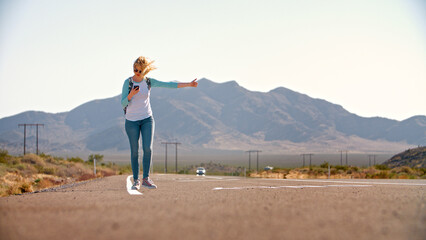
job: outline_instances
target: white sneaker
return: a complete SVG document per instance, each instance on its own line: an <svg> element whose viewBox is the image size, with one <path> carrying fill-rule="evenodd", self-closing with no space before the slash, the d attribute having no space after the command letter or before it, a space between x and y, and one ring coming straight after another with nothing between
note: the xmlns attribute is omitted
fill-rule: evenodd
<svg viewBox="0 0 426 240"><path fill-rule="evenodd" d="M133 190L139 190L141 185L141 183L139 179L137 179L134 183L131 188Z"/></svg>
<svg viewBox="0 0 426 240"><path fill-rule="evenodd" d="M143 179L142 182L142 186L146 187L150 189L156 189L157 187L152 180L148 177L147 177Z"/></svg>

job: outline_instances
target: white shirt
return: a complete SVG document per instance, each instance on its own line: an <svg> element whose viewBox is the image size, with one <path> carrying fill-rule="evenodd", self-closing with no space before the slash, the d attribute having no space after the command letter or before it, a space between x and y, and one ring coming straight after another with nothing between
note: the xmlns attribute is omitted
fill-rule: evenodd
<svg viewBox="0 0 426 240"><path fill-rule="evenodd" d="M137 121L145 119L152 116L152 112L150 102L150 90L148 90L148 85L147 87L146 79L142 80L144 81L138 82L133 81L133 87L135 86L139 86L139 92L133 96L127 107L126 118L127 120L132 121Z"/></svg>

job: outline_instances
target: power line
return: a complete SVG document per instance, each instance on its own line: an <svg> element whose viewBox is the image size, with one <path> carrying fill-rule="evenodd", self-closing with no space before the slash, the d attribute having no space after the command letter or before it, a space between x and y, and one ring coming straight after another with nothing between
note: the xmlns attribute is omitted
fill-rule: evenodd
<svg viewBox="0 0 426 240"><path fill-rule="evenodd" d="M374 158L374 165L376 165L376 156L378 155L373 154L372 155L368 155L369 159L369 166L371 166L371 158Z"/></svg>
<svg viewBox="0 0 426 240"><path fill-rule="evenodd" d="M309 156L309 166L310 168L312 164L311 163L312 156L315 154L310 153L308 154L301 154L301 155L303 158L303 167L305 167L305 156Z"/></svg>
<svg viewBox="0 0 426 240"><path fill-rule="evenodd" d="M348 150L341 150L339 151L341 155L340 162L341 164L339 165L343 166L343 152L345 152L346 156L345 158L346 166L348 165Z"/></svg>
<svg viewBox="0 0 426 240"><path fill-rule="evenodd" d="M38 124L40 123L33 124L29 124L26 123L22 124L18 124L18 128L19 127L23 126L24 128L24 156L26 153L26 127L29 126L36 126L36 152L37 156L39 154L38 143L38 128L39 126L43 126L44 128L44 124Z"/></svg>
<svg viewBox="0 0 426 240"><path fill-rule="evenodd" d="M256 152L257 156L257 171L259 171L259 152L263 152L260 150L248 150L250 151L245 151L249 153L249 172L251 169L251 154L252 152Z"/></svg>
<svg viewBox="0 0 426 240"><path fill-rule="evenodd" d="M182 143L178 142L163 142L160 144L165 144L166 146L166 156L164 162L164 173L167 173L167 145L172 144L174 144L176 149L176 155L175 168L176 174L177 172L177 145Z"/></svg>

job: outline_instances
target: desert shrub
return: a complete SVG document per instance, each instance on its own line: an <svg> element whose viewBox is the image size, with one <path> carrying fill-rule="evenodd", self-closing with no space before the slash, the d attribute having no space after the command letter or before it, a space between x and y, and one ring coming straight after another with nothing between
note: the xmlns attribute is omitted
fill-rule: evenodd
<svg viewBox="0 0 426 240"><path fill-rule="evenodd" d="M22 193L28 192L32 192L33 190L32 185L26 182L22 183L20 187L19 187Z"/></svg>
<svg viewBox="0 0 426 240"><path fill-rule="evenodd" d="M17 184L12 184L14 185L9 186L7 190L6 189L6 194L9 195L15 195L20 194L22 193Z"/></svg>
<svg viewBox="0 0 426 240"><path fill-rule="evenodd" d="M96 160L96 162L99 163L103 161L103 157L105 156L98 154L90 154L88 158L87 164L88 163L93 163L94 161L95 158Z"/></svg>
<svg viewBox="0 0 426 240"><path fill-rule="evenodd" d="M320 168L314 168L312 172L316 175L321 175L325 173L328 173L328 169Z"/></svg>
<svg viewBox="0 0 426 240"><path fill-rule="evenodd" d="M8 196L9 195L14 195L21 194L27 192L32 192L33 190L32 185L26 182L17 182L17 183L10 186L9 187L6 192Z"/></svg>
<svg viewBox="0 0 426 240"><path fill-rule="evenodd" d="M8 151L3 149L0 149L0 163L2 163L6 164L8 162L7 159L8 155Z"/></svg>
<svg viewBox="0 0 426 240"><path fill-rule="evenodd" d="M396 179L397 178L397 174L393 172L389 172L388 175L389 178L392 179Z"/></svg>
<svg viewBox="0 0 426 240"><path fill-rule="evenodd" d="M22 171L25 169L25 165L21 164L18 164L13 167L19 170Z"/></svg>
<svg viewBox="0 0 426 240"><path fill-rule="evenodd" d="M396 178L401 179L408 179L408 175L405 173L401 173L397 175L399 176Z"/></svg>
<svg viewBox="0 0 426 240"><path fill-rule="evenodd" d="M27 155L23 156L21 162L26 163L33 164L37 165L44 166L45 164L44 160L38 156L34 154L25 154Z"/></svg>
<svg viewBox="0 0 426 240"><path fill-rule="evenodd" d="M44 179L39 179L35 180L34 185L37 189L41 189L50 188L58 184L58 182L53 179L49 178L42 178Z"/></svg>
<svg viewBox="0 0 426 240"><path fill-rule="evenodd" d="M42 158L47 158L52 156L50 155L48 155L42 152L41 154L40 152L39 156Z"/></svg>
<svg viewBox="0 0 426 240"><path fill-rule="evenodd" d="M84 160L78 157L70 157L72 158L67 158L67 161L71 162L80 163L84 163Z"/></svg>
<svg viewBox="0 0 426 240"><path fill-rule="evenodd" d="M37 168L37 169L39 172L40 173L51 175L53 175L55 172L55 168L41 167Z"/></svg>
<svg viewBox="0 0 426 240"><path fill-rule="evenodd" d="M44 168L42 167L44 166L37 165L33 166L37 169L38 173L42 173Z"/></svg>
<svg viewBox="0 0 426 240"><path fill-rule="evenodd" d="M62 159L50 156L47 156L45 159L46 162L54 164L58 164L60 160L64 160Z"/></svg>
<svg viewBox="0 0 426 240"><path fill-rule="evenodd" d="M287 168L275 168L271 171L274 173L280 173L287 174L289 173L291 169ZM239 171L243 176L243 169L242 169L240 170Z"/></svg>
<svg viewBox="0 0 426 240"><path fill-rule="evenodd" d="M8 164L15 165L21 164L21 162L20 158L12 158L8 160Z"/></svg>
<svg viewBox="0 0 426 240"><path fill-rule="evenodd" d="M328 168L329 164L328 162L325 162L319 166L322 168Z"/></svg>
<svg viewBox="0 0 426 240"><path fill-rule="evenodd" d="M8 193L7 192L9 188L9 186L5 184L0 184L0 197L8 196Z"/></svg>
<svg viewBox="0 0 426 240"><path fill-rule="evenodd" d="M60 177L65 177L63 178L69 177L74 178L83 174L83 173L82 169L75 165L71 165L65 168L61 168L57 171L57 175Z"/></svg>
<svg viewBox="0 0 426 240"><path fill-rule="evenodd" d="M375 174L373 177L374 178L382 179L386 179L389 178L389 174L388 171L380 171L380 172Z"/></svg>
<svg viewBox="0 0 426 240"><path fill-rule="evenodd" d="M338 165L334 166L333 166L336 170L340 170L347 171L348 170L348 166Z"/></svg>
<svg viewBox="0 0 426 240"><path fill-rule="evenodd" d="M18 165L20 170L20 174L25 177L29 177L33 175L38 173L38 171L36 167L37 166L39 165L23 165L23 169L22 170L20 169L22 165Z"/></svg>
<svg viewBox="0 0 426 240"><path fill-rule="evenodd" d="M383 164L381 164L373 166L378 170L389 170L388 166L387 166Z"/></svg>
<svg viewBox="0 0 426 240"><path fill-rule="evenodd" d="M131 166L129 163L128 165L120 166L119 168L119 172L118 174L120 175L127 174L132 172Z"/></svg>
<svg viewBox="0 0 426 240"><path fill-rule="evenodd" d="M46 174L53 175L55 172L55 168L45 168L43 173Z"/></svg>
<svg viewBox="0 0 426 240"><path fill-rule="evenodd" d="M401 167L394 168L390 171L392 172L400 174L400 173L413 174L415 173L414 170L407 166L405 166Z"/></svg>

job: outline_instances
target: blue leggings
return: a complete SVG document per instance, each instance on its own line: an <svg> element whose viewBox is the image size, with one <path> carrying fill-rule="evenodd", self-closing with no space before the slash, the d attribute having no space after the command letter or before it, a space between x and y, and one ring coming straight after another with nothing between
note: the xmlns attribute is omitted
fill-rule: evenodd
<svg viewBox="0 0 426 240"><path fill-rule="evenodd" d="M133 175L134 180L139 179L139 164L138 160L139 138L141 134L142 136L143 162L142 161L143 173L143 178L149 177L149 171L151 163L152 155L152 145L155 125L153 117L149 117L142 120L136 121L132 121L126 120L125 125L125 129L128 136L130 145L131 153L131 163Z"/></svg>

